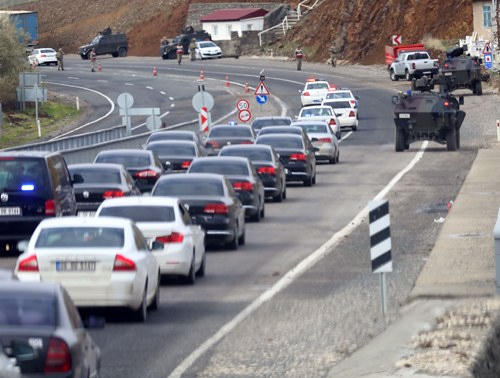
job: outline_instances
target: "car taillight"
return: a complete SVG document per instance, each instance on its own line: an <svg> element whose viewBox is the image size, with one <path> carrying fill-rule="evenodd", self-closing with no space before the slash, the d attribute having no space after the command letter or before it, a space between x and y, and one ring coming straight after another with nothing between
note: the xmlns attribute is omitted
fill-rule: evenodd
<svg viewBox="0 0 500 378"><path fill-rule="evenodd" d="M184 161L183 163L182 161L181 168L186 169L188 169L190 166L192 162L193 161Z"/></svg>
<svg viewBox="0 0 500 378"><path fill-rule="evenodd" d="M303 161L306 160L306 155L302 153L297 153L295 154L291 154L290 157L291 160L299 160Z"/></svg>
<svg viewBox="0 0 500 378"><path fill-rule="evenodd" d="M56 373L69 372L72 366L71 355L69 348L65 341L58 338L50 338L48 345L44 368L44 373Z"/></svg>
<svg viewBox="0 0 500 378"><path fill-rule="evenodd" d="M449 68L449 64L447 63L445 63L444 66L444 68Z"/></svg>
<svg viewBox="0 0 500 378"><path fill-rule="evenodd" d="M334 118L331 118L329 122L329 125L332 126L336 125L336 122Z"/></svg>
<svg viewBox="0 0 500 378"><path fill-rule="evenodd" d="M161 236L156 237L155 241L166 244L167 243L179 243L183 242L184 237L183 234L177 232L173 232L169 235Z"/></svg>
<svg viewBox="0 0 500 378"><path fill-rule="evenodd" d="M226 214L228 213L228 209L227 205L223 204L206 204L203 210L205 213L216 214Z"/></svg>
<svg viewBox="0 0 500 378"><path fill-rule="evenodd" d="M18 267L18 271L29 272L38 272L39 270L36 256L32 254L32 256L26 258L20 261Z"/></svg>
<svg viewBox="0 0 500 378"><path fill-rule="evenodd" d="M220 146L220 144L216 141L207 141L206 144L208 147L215 148L219 148Z"/></svg>
<svg viewBox="0 0 500 378"><path fill-rule="evenodd" d="M51 200L46 200L45 203L45 215L48 216L54 216L56 215L55 206L55 202L52 198Z"/></svg>
<svg viewBox="0 0 500 378"><path fill-rule="evenodd" d="M258 173L267 174L275 175L276 173L276 171L274 167L261 167L257 169L257 171Z"/></svg>
<svg viewBox="0 0 500 378"><path fill-rule="evenodd" d="M124 197L124 192L119 190L110 190L112 191L107 191L103 193L103 198L106 199L118 197Z"/></svg>
<svg viewBox="0 0 500 378"><path fill-rule="evenodd" d="M331 141L331 138L327 137L325 138L319 138L318 141L324 143L331 143L332 139Z"/></svg>
<svg viewBox="0 0 500 378"><path fill-rule="evenodd" d="M158 173L152 170L144 170L146 171L137 172L135 176L139 178L157 177Z"/></svg>
<svg viewBox="0 0 500 378"><path fill-rule="evenodd" d="M45 54L42 54L39 56L43 58L47 56Z"/></svg>
<svg viewBox="0 0 500 378"><path fill-rule="evenodd" d="M448 101L444 101L443 105L445 106L443 107L449 107L450 103Z"/></svg>
<svg viewBox="0 0 500 378"><path fill-rule="evenodd" d="M351 110L349 113L349 117L355 117L355 115L354 111Z"/></svg>
<svg viewBox="0 0 500 378"><path fill-rule="evenodd" d="M120 254L117 254L115 258L113 269L113 271L135 271L136 267L135 262L127 258Z"/></svg>
<svg viewBox="0 0 500 378"><path fill-rule="evenodd" d="M350 100L351 105L352 104L356 104L356 100Z"/></svg>
<svg viewBox="0 0 500 378"><path fill-rule="evenodd" d="M250 191L253 190L253 186L252 183L248 182L244 181L246 182L237 182L233 183L233 188L236 190L246 191Z"/></svg>
<svg viewBox="0 0 500 378"><path fill-rule="evenodd" d="M308 92L303 92L302 95L305 96L310 96L310 93Z"/></svg>

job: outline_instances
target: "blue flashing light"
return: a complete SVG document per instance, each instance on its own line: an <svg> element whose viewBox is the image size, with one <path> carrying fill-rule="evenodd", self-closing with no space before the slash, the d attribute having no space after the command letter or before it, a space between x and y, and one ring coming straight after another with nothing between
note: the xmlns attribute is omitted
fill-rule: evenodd
<svg viewBox="0 0 500 378"><path fill-rule="evenodd" d="M408 90L407 93L408 96L411 96L412 95L412 91L410 90Z"/></svg>
<svg viewBox="0 0 500 378"><path fill-rule="evenodd" d="M229 121L229 123L227 124L232 125L236 125L238 124L234 121Z"/></svg>
<svg viewBox="0 0 500 378"><path fill-rule="evenodd" d="M24 184L21 186L21 190L24 191L33 191L35 188L34 184Z"/></svg>

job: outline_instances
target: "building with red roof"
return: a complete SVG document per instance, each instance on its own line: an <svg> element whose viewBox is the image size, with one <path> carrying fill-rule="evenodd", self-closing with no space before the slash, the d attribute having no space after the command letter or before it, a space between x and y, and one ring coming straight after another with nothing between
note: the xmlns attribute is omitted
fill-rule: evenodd
<svg viewBox="0 0 500 378"><path fill-rule="evenodd" d="M262 31L264 26L264 17L268 12L267 10L260 8L236 8L232 9L222 9L215 11L200 18L200 21L204 30L208 31L211 35L213 40L231 40L231 32L238 32L238 35L241 37L243 31Z"/></svg>

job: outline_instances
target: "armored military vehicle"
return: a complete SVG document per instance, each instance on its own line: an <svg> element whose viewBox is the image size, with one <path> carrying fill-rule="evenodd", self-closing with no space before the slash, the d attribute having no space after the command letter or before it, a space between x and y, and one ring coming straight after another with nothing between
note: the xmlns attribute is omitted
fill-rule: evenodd
<svg viewBox="0 0 500 378"><path fill-rule="evenodd" d="M169 43L162 44L160 47L160 56L164 59L176 59L176 47L178 43L182 44L184 50L184 54L188 54L189 49L189 45L194 37L197 41L211 41L211 35L204 30L200 30L196 31L192 26L189 26L181 30L181 34L177 36Z"/></svg>
<svg viewBox="0 0 500 378"><path fill-rule="evenodd" d="M112 29L108 27L98 34L90 43L79 48L80 57L85 60L89 58L90 52L94 47L96 51L96 55L103 55L110 54L114 57L123 57L127 56L128 50L128 40L126 34L122 33L112 33Z"/></svg>
<svg viewBox="0 0 500 378"><path fill-rule="evenodd" d="M467 50L467 46L451 48L446 51L447 58L440 64L440 70L446 79L446 83L450 91L453 91L457 89L470 89L476 95L482 95L482 79L481 68L480 66L482 62L478 57L473 57L464 55Z"/></svg>
<svg viewBox="0 0 500 378"><path fill-rule="evenodd" d="M458 99L452 95L447 86L443 75L438 75L431 80L426 76L412 81L412 90L393 97L392 101L395 106L395 150L399 152L409 148L410 143L425 140L431 140L447 146L448 151L454 151L460 148L460 128L465 117L466 113L460 110L460 106L464 103L462 95ZM435 85L439 85L439 91L433 91Z"/></svg>

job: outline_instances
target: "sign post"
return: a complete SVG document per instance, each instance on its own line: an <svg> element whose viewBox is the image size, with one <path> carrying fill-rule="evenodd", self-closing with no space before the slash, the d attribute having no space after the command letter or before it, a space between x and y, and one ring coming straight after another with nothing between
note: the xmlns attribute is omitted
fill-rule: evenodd
<svg viewBox="0 0 500 378"><path fill-rule="evenodd" d="M195 111L199 112L199 124L200 132L208 132L211 127L211 121L210 112L214 105L214 98L210 93L206 92L203 83L197 86L199 91L194 95L192 99L192 105ZM202 108L206 108L206 115L202 116ZM205 118L205 122L202 122L202 118Z"/></svg>
<svg viewBox="0 0 500 378"><path fill-rule="evenodd" d="M133 96L128 93L123 93L118 96L117 102L120 107L119 111L119 115L122 116L122 121L126 127L126 135L129 136L131 135L131 121L130 116L137 116L141 115L150 116L146 121L146 124L149 129L154 130L161 126L161 119L158 117L160 113L160 108L132 108L134 101Z"/></svg>

